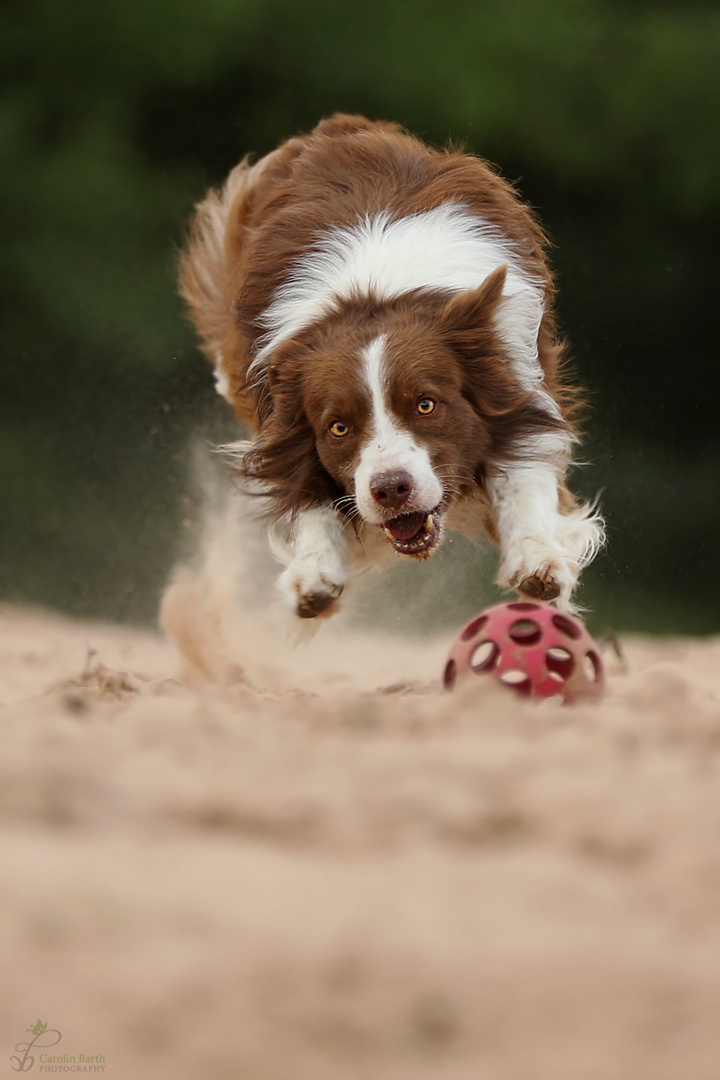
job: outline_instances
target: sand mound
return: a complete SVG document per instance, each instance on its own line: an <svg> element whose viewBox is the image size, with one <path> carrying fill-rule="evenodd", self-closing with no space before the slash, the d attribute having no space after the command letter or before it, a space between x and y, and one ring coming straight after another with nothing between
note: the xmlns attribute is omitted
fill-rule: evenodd
<svg viewBox="0 0 720 1080"><path fill-rule="evenodd" d="M170 646L151 634L76 622L37 611L5 609L0 620L0 804L4 856L0 869L3 1000L0 1022L7 1074L34 1055L33 1072L100 1069L117 1080L398 1078L717 1080L720 1057L720 792L718 781L720 641L628 640L626 672L611 660L609 694L597 708L535 707L483 682L447 696L437 685L448 641L418 644L335 630L288 655L257 631L238 655L224 658L225 686L212 685L196 666L189 686L176 681L177 659ZM26 1032L39 1017L45 1033Z"/></svg>

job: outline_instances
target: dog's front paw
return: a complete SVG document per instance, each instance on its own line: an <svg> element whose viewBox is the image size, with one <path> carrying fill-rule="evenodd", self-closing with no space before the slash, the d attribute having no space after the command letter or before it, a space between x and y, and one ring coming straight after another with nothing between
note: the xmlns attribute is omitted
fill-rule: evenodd
<svg viewBox="0 0 720 1080"><path fill-rule="evenodd" d="M344 579L339 567L333 568L334 573L322 572L319 567L304 560L292 563L281 576L277 584L286 604L302 619L311 619L320 616L329 617L338 609L338 601L344 589Z"/></svg>
<svg viewBox="0 0 720 1080"><path fill-rule="evenodd" d="M535 573L519 581L515 580L511 582L511 586L524 596L545 601L549 601L559 598L561 591L561 587L549 568L541 572Z"/></svg>
<svg viewBox="0 0 720 1080"><path fill-rule="evenodd" d="M297 600L296 613L300 618L309 619L325 614L332 614L337 601L343 591L344 585L328 585L320 591L314 591L306 593L300 593Z"/></svg>
<svg viewBox="0 0 720 1080"><path fill-rule="evenodd" d="M545 601L557 601L561 606L568 607L577 576L577 567L556 544L546 542L539 538L525 537L514 544L510 550L505 552L501 564L498 581L501 585L514 589L527 598Z"/></svg>
<svg viewBox="0 0 720 1080"><path fill-rule="evenodd" d="M278 588L287 606L299 617L306 620L334 614L338 607L338 600L348 580L348 544L343 534L342 523L331 507L320 507L303 512L296 523L294 534L284 539L276 534L270 533L271 548L278 559L287 565L278 582Z"/></svg>

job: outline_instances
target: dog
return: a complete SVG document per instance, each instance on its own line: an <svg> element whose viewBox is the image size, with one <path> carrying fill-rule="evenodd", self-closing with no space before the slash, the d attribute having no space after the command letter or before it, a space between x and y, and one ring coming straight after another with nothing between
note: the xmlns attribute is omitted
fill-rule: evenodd
<svg viewBox="0 0 720 1080"><path fill-rule="evenodd" d="M510 185L483 160L456 149L435 150L392 124L336 113L305 136L292 138L254 164L245 159L198 205L181 261L181 289L216 374L216 385L254 437L234 444L235 469L246 488L262 496L273 553L286 565L278 584L286 601L301 619L331 615L347 585L364 569L394 553L403 559L428 560L450 530L489 537L499 548L498 583L569 610L578 574L603 544L603 524L594 504L578 505L564 482L577 434L579 391L562 380L562 351L553 323L553 280L545 258L546 239L538 222Z"/></svg>

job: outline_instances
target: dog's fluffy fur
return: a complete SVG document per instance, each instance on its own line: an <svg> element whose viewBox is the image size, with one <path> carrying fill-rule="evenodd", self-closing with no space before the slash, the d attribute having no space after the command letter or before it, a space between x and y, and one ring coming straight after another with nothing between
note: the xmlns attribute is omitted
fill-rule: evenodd
<svg viewBox="0 0 720 1080"><path fill-rule="evenodd" d="M245 159L198 207L181 268L182 289L215 370L219 390L254 433L253 441L238 445L238 471L250 488L265 496L274 553L287 565L279 584L290 605L304 618L332 612L353 574L390 551L411 558L428 558L448 529L487 534L500 548L499 583L568 607L578 573L602 543L602 522L592 507L576 505L564 482L576 433L572 422L579 395L561 382L559 345L552 320L553 283L544 256L544 236L537 222L509 185L480 159L457 151L436 152L391 124L336 114L305 137L292 138L254 165Z"/></svg>

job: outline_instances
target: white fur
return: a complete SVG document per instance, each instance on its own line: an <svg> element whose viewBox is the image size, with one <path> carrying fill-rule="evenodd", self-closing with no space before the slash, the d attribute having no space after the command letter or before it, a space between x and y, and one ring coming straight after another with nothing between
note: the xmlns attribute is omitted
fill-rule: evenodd
<svg viewBox="0 0 720 1080"><path fill-rule="evenodd" d="M370 433L360 455L354 478L356 503L362 517L371 524L380 525L385 518L372 495L370 486L374 476L404 470L411 476L413 490L412 495L403 508L405 512L434 509L443 497L442 487L432 468L427 448L418 443L391 413L387 403L387 381L385 377L384 362L385 338L379 337L363 350L364 376L370 391L372 408Z"/></svg>
<svg viewBox="0 0 720 1080"><path fill-rule="evenodd" d="M229 402L232 403L232 397L229 377L224 367L223 356L218 351L215 355L215 385L217 392Z"/></svg>
<svg viewBox="0 0 720 1080"><path fill-rule="evenodd" d="M353 227L331 230L322 235L315 247L296 261L287 283L279 288L261 320L266 332L250 370L259 376L269 357L279 344L328 314L340 300L371 293L384 301L421 287L459 292L479 287L494 270L507 263L508 271L495 325L508 350L517 377L525 389L539 391L547 401L546 406L556 413L555 403L541 389L543 374L538 360L537 337L544 310L542 284L523 268L517 253L499 230L458 203L448 202L436 208L395 220L386 212L364 217Z"/></svg>
<svg viewBox="0 0 720 1080"><path fill-rule="evenodd" d="M602 520L591 506L580 507L565 515L559 508L558 487L559 462L548 459L516 464L489 480L488 488L496 514L500 545L500 562L497 582L504 587L514 587L536 574L552 576L560 589L559 606L570 608L570 597L580 571L595 555L603 543L604 533Z"/></svg>
<svg viewBox="0 0 720 1080"><path fill-rule="evenodd" d="M299 515L290 537L282 537L277 530L270 533L270 545L274 556L287 567L278 580L278 588L287 606L294 610L305 600L313 596L326 595L336 598L340 596L348 579L350 562L347 542L343 534L341 518L330 506L305 511Z"/></svg>

